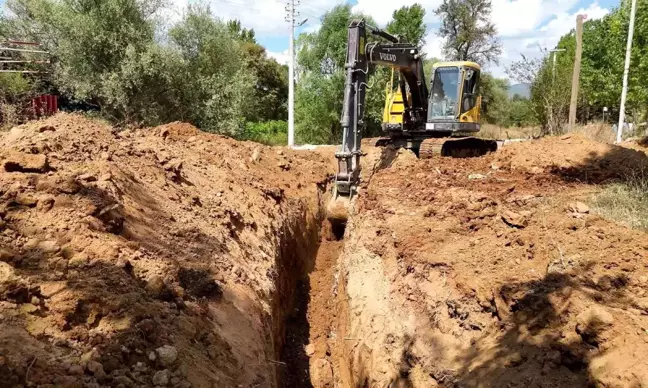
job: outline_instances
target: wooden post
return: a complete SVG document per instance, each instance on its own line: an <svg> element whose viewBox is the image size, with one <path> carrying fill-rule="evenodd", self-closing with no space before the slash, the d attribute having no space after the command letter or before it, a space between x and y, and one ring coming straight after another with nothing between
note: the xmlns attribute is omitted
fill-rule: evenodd
<svg viewBox="0 0 648 388"><path fill-rule="evenodd" d="M579 86L579 79L581 66L582 52L582 35L583 21L586 16L584 15L577 15L576 38L576 49L573 73L570 106L568 131L571 132L575 126L578 100Z"/></svg>

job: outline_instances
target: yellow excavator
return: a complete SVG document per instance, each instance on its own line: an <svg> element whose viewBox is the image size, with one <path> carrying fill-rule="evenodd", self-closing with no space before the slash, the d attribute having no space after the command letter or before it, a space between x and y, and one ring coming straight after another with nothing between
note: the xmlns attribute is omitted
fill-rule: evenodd
<svg viewBox="0 0 648 388"><path fill-rule="evenodd" d="M390 67L393 71L391 81L387 86L385 107L382 128L385 136L376 142L376 146L392 146L410 149L421 158L428 158L435 154L454 157L471 157L480 156L497 149L497 142L465 135L479 132L481 100L479 89L481 67L473 62L444 62L434 64L430 90L427 85L423 68L423 58L418 47L412 43L401 42L399 38L372 26L361 20L352 22L349 27L345 69L346 75L343 109L341 119L342 133L342 145L335 155L338 160L338 171L336 175L333 197L328 207L328 217L331 222L345 223L348 217L350 201L356 192L359 180L361 149L361 134L364 124L365 97L370 64ZM383 40L367 43L367 31ZM394 77L395 72L398 76L396 86Z"/></svg>

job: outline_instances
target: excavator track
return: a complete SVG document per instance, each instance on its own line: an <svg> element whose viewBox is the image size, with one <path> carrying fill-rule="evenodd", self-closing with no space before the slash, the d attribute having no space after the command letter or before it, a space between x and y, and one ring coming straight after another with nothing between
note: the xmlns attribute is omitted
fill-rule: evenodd
<svg viewBox="0 0 648 388"><path fill-rule="evenodd" d="M462 158L480 157L492 152L497 151L498 146L496 141L492 140L482 139L474 137L463 137L459 138L436 138L426 139L421 142L418 155L420 159L429 159L436 155L445 157Z"/></svg>

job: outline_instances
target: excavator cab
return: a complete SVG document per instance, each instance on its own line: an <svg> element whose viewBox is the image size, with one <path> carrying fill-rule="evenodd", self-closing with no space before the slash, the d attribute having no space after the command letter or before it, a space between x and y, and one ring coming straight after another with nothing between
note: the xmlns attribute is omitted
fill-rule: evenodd
<svg viewBox="0 0 648 388"><path fill-rule="evenodd" d="M431 131L451 134L458 133L479 132L480 128L479 119L480 121L481 97L479 93L480 74L481 70L477 63L465 62L442 62L434 65L428 104L428 117L426 125L426 131Z"/></svg>

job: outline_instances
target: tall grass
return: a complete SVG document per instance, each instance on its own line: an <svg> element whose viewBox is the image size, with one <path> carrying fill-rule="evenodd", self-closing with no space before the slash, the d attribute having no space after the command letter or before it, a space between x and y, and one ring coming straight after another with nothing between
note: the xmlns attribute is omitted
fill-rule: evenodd
<svg viewBox="0 0 648 388"><path fill-rule="evenodd" d="M648 231L648 169L642 169L641 171L628 175L624 181L604 186L603 190L598 194L594 196L592 205L594 210L606 218L614 220L629 227Z"/></svg>

